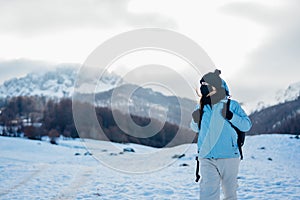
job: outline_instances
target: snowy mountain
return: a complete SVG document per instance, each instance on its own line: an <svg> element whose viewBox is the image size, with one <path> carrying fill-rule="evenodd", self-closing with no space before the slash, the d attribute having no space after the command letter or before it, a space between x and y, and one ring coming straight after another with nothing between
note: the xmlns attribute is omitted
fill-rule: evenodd
<svg viewBox="0 0 300 200"><path fill-rule="evenodd" d="M274 100L273 98L272 103L263 101L253 102L253 104L249 107L252 107L250 113L253 113L258 112L269 107L270 107L287 102L295 100L300 97L300 82L296 82L296 83L291 84L285 89L281 89L277 91L274 95Z"/></svg>
<svg viewBox="0 0 300 200"><path fill-rule="evenodd" d="M275 133L281 133L300 134L300 123L299 125L300 117L300 82L290 85L286 90L281 90L276 94L276 98L277 102L275 105L269 106L263 102L259 102L256 111L251 114L250 117L252 121L253 126L248 134L256 134Z"/></svg>
<svg viewBox="0 0 300 200"><path fill-rule="evenodd" d="M296 82L298 83L291 84L287 89L278 91L276 95L276 100L280 103L287 101L291 101L297 99L300 95L300 82Z"/></svg>
<svg viewBox="0 0 300 200"><path fill-rule="evenodd" d="M33 95L41 96L62 98L63 97L71 97L73 93L75 81L77 76L77 72L75 67L60 67L55 70L41 73L32 73L28 74L24 77L18 78L14 78L5 82L0 87L0 98L12 97L17 96L35 96ZM121 78L114 75L109 75L111 76L106 76L101 79L101 88L97 86L97 92L105 91L115 87L116 81ZM84 88L81 89L84 90Z"/></svg>
<svg viewBox="0 0 300 200"><path fill-rule="evenodd" d="M106 107L119 110L125 113L129 109L131 115L134 115L149 118L154 118L163 121L167 121L173 124L180 124L184 127L188 127L191 119L191 113L195 106L195 102L189 99L172 96L166 96L149 88L138 87L137 85L129 84L124 84L118 87L104 92L98 93L95 96L95 104L99 107ZM92 97L87 94L78 94L76 98L82 101ZM112 108L112 104L115 106ZM130 94L130 97L127 95Z"/></svg>
<svg viewBox="0 0 300 200"><path fill-rule="evenodd" d="M65 68L61 68L54 71L44 73L33 73L29 74L24 77L20 78L15 78L5 82L0 88L0 96L1 98L17 96L31 96L35 95L40 96L63 97L71 95L73 88L74 82L76 75L74 70Z"/></svg>
<svg viewBox="0 0 300 200"><path fill-rule="evenodd" d="M90 90L91 86L95 87L96 84L95 105L101 107L111 107L112 99L112 95L115 94L117 101L117 109L121 110L129 106L130 113L137 116L154 118L162 121L165 120L165 116L167 116L167 121L174 124L180 124L182 118L182 124L185 128L189 126L190 118L190 113L193 109L196 103L186 98L179 98L172 96L166 96L149 88L143 88L136 85L126 83L118 76L114 74L106 74L100 78L99 82L95 83L88 79L82 84L78 86L77 92L80 91L77 96L80 101L84 101L94 95L85 92ZM67 67L62 67L55 70L42 73L32 73L20 78L15 78L5 82L0 88L0 98L20 96L35 96L33 95L55 98L72 97L77 75L76 68ZM127 94L131 94L130 98L127 97ZM183 115L181 119L181 114Z"/></svg>
<svg viewBox="0 0 300 200"><path fill-rule="evenodd" d="M248 134L255 134L274 133L274 132L278 133L282 133L299 134L300 132L300 100L299 96L296 100L288 101L273 106L267 107L259 111L254 112L250 116L253 126Z"/></svg>

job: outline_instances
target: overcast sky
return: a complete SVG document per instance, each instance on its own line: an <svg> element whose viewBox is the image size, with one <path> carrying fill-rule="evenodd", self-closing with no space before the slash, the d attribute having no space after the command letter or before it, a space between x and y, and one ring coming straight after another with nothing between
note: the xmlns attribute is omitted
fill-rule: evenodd
<svg viewBox="0 0 300 200"><path fill-rule="evenodd" d="M32 71L48 70L61 63L75 63L82 64L93 50L103 42L115 35L138 28L151 27L167 28L185 35L195 41L205 50L216 66L222 70L222 76L227 82L234 98L244 103L250 107L261 100L271 104L274 100L276 91L286 88L291 84L299 81L300 45L300 14L297 10L300 6L300 0L267 0L263 1L255 0L216 0L212 1L200 0L179 1L175 0L56 0L14 0L10 1L0 0L0 83L13 77L20 77ZM192 85L199 80L191 80ZM132 63L123 63L122 66L127 65Z"/></svg>

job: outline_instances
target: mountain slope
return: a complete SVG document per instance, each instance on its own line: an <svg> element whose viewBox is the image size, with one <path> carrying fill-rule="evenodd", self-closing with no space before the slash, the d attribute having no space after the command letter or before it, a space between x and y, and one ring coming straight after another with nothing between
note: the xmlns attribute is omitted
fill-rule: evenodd
<svg viewBox="0 0 300 200"><path fill-rule="evenodd" d="M152 89L139 87L135 85L129 84L124 84L116 88L110 90L95 94L95 105L99 107L106 107L116 109L121 111L125 113L129 109L130 114L133 115L149 118L154 118L163 121L167 121L173 124L179 125L181 122L181 126L188 128L191 118L191 113L195 106L195 102L189 99L172 96L166 96L159 92L153 91ZM93 98L93 94L76 94L76 99L82 101ZM134 93L130 92L134 90ZM113 103L114 107L111 107ZM128 99L128 94L130 95Z"/></svg>
<svg viewBox="0 0 300 200"><path fill-rule="evenodd" d="M71 95L76 76L75 70L68 68L60 68L56 70L43 73L33 73L29 74L24 77L20 78L15 78L5 82L0 88L0 97L2 98L18 96L31 96L35 95L40 96L62 97L66 97Z"/></svg>
<svg viewBox="0 0 300 200"><path fill-rule="evenodd" d="M43 96L55 98L70 97L72 96L77 76L77 72L75 67L60 67L55 70L42 73L32 73L28 74L24 77L20 78L15 78L7 81L2 85L0 87L0 98L12 97L19 96L32 96L36 95L39 96ZM101 88L97 86L97 92L105 91L114 88L118 79L121 78L113 74L102 77L101 82ZM95 85L95 83L87 83L84 87L88 87L87 85ZM80 89L84 91L84 88Z"/></svg>
<svg viewBox="0 0 300 200"><path fill-rule="evenodd" d="M248 134L255 134L272 133L276 132L277 133L281 133L300 134L300 96L295 100L289 101L263 109L254 113L249 116L253 124L253 126Z"/></svg>
<svg viewBox="0 0 300 200"><path fill-rule="evenodd" d="M279 103L281 103L287 101L291 101L297 99L300 95L300 82L296 82L298 83L294 83L290 85L289 86L287 89L278 91L276 95L276 98Z"/></svg>

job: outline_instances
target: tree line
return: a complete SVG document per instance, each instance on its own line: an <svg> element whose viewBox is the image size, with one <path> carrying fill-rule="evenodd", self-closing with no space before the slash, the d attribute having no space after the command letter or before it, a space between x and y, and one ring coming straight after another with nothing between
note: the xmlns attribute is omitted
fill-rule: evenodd
<svg viewBox="0 0 300 200"><path fill-rule="evenodd" d="M165 147L167 144L176 145L190 142L195 140L195 133L188 129L183 129L174 124L166 122L163 123L157 120L149 118L131 115L131 119L138 125L142 127L146 127L151 122L163 128L160 131L151 137L142 138L131 136L134 129L130 127L125 131L120 128L117 124L110 108L106 107L94 107L88 103L76 102L77 106L84 110L91 107L94 109L96 114L98 123L103 131L99 131L91 125L89 125L89 117L84 115L83 120L87 121L81 124L85 126L80 126L78 131L74 122L72 110L72 101L70 98L56 99L48 99L44 97L33 96L29 97L25 96L1 99L0 103L1 109L0 120L0 124L2 128L2 135L8 135L21 136L21 134L30 139L40 139L44 136L49 136L51 142L56 144L56 138L62 136L72 138L87 138L103 140L108 140L113 142L126 143L134 143L157 147ZM120 119L124 122L128 121L128 116L117 110L119 120Z"/></svg>

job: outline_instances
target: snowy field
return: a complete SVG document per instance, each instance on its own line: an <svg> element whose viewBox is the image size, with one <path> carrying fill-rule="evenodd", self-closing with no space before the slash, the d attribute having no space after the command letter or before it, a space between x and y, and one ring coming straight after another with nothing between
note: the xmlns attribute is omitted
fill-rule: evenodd
<svg viewBox="0 0 300 200"><path fill-rule="evenodd" d="M153 199L162 200L167 199L178 200L199 199L199 184L194 182L196 144L175 147L160 150L153 148L131 144L120 144L112 145L108 142L94 141L88 141L84 143L79 140L60 140L58 145L52 145L45 141L35 141L17 138L0 137L0 200L20 199L24 200L45 199L122 199ZM262 135L247 137L244 149L244 159L241 163L239 177L239 186L238 195L239 199L276 200L292 200L300 199L300 140L288 135ZM127 152L121 153L125 147L133 148L136 152ZM171 156L180 155L185 154L182 158L175 159ZM86 149L86 143L93 144L88 146L90 150ZM144 159L148 154L150 159ZM90 151L94 155L88 155Z"/></svg>

